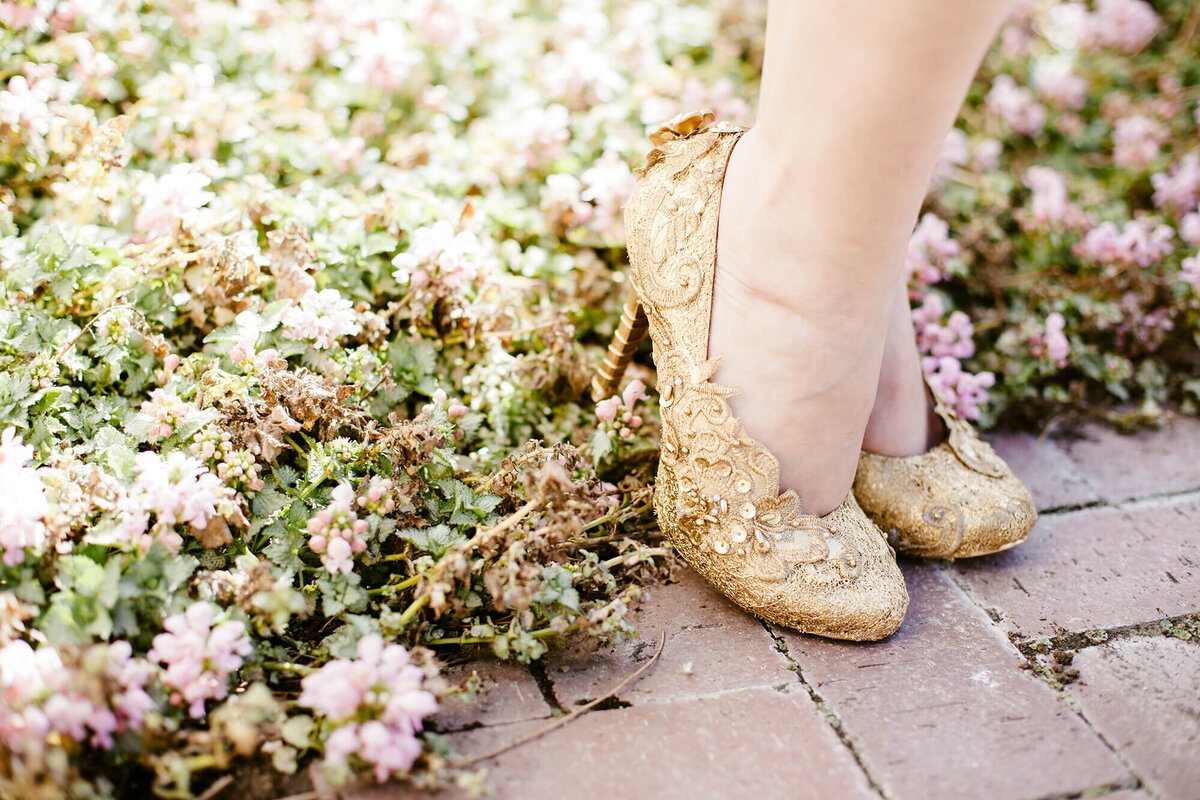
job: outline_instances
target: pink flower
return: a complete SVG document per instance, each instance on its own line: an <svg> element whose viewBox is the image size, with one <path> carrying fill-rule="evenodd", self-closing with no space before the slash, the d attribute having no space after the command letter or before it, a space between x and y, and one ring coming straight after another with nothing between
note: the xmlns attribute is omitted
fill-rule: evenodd
<svg viewBox="0 0 1200 800"><path fill-rule="evenodd" d="M422 749L415 735L423 729L423 718L437 711L437 701L431 693L423 689L424 672L410 662L405 648L397 644L386 645L379 634L371 633L359 640L356 659L338 659L328 662L317 671L303 678L298 704L313 709L332 723L341 723L326 740L325 758L333 766L343 766L351 754L374 767L375 778L382 783L394 773L407 771Z"/></svg>
<svg viewBox="0 0 1200 800"><path fill-rule="evenodd" d="M477 236L468 232L455 232L454 227L449 221L442 220L435 224L419 228L412 232L410 244L406 251L395 256L391 262L395 268L393 275L400 283L408 283L415 288L421 288L435 282L451 293L472 282L477 276L476 264L483 252Z"/></svg>
<svg viewBox="0 0 1200 800"><path fill-rule="evenodd" d="M932 213L926 213L921 219L910 238L906 259L911 281L918 285L927 285L941 281L944 277L952 259L960 253L959 244L949 237L949 225Z"/></svg>
<svg viewBox="0 0 1200 800"><path fill-rule="evenodd" d="M414 69L422 60L422 53L408 44L411 35L407 28L390 19L384 19L358 32L357 39L349 49L351 60L344 71L346 80L353 83L363 83L385 92L396 92L404 87Z"/></svg>
<svg viewBox="0 0 1200 800"><path fill-rule="evenodd" d="M335 347L338 339L344 336L357 334L362 330L351 302L341 296L337 289L326 289L319 291L308 291L300 300L298 305L294 305L283 312L281 319L285 338L310 340L316 349L325 349Z"/></svg>
<svg viewBox="0 0 1200 800"><path fill-rule="evenodd" d="M186 416L196 411L194 406L181 400L175 392L169 392L161 388L157 388L152 391L150 399L142 403L140 407L141 412L149 417L153 421L147 433L150 438L164 438L170 435Z"/></svg>
<svg viewBox="0 0 1200 800"><path fill-rule="evenodd" d="M997 169L999 165L999 157L1003 149L1002 143L995 139L989 138L981 141L975 146L972 158L972 168L980 173Z"/></svg>
<svg viewBox="0 0 1200 800"><path fill-rule="evenodd" d="M975 349L973 342L973 326L968 316L960 311L953 311L944 326L940 323L946 312L943 300L936 294L931 293L924 298L922 305L912 310L912 315L917 335L918 348L922 355L939 358L948 356L957 359L968 358L974 355Z"/></svg>
<svg viewBox="0 0 1200 800"><path fill-rule="evenodd" d="M1160 19L1150 5L1142 0L1096 0L1095 9L1089 21L1086 37L1088 43L1095 46L1116 48L1131 54L1140 51L1154 38L1160 27Z"/></svg>
<svg viewBox="0 0 1200 800"><path fill-rule="evenodd" d="M996 77L985 99L988 110L1008 124L1016 133L1035 136L1041 132L1046 122L1047 114L1045 107L1035 101L1032 94L1027 88L1019 87L1011 76L1003 74Z"/></svg>
<svg viewBox="0 0 1200 800"><path fill-rule="evenodd" d="M1053 312L1046 317L1042 333L1034 337L1031 342L1031 350L1034 356L1040 358L1044 356L1061 368L1066 366L1070 348L1069 341L1064 333L1065 323L1064 317L1059 312Z"/></svg>
<svg viewBox="0 0 1200 800"><path fill-rule="evenodd" d="M49 133L52 119L54 115L49 105L51 98L49 93L36 83L31 85L23 75L17 75L9 79L6 90L0 91L0 124L17 128L23 128L38 137L44 136Z"/></svg>
<svg viewBox="0 0 1200 800"><path fill-rule="evenodd" d="M649 398L645 391L646 387L643 381L639 379L634 379L625 389L622 393L621 398L624 408L632 410L636 402Z"/></svg>
<svg viewBox="0 0 1200 800"><path fill-rule="evenodd" d="M601 421L610 422L616 419L617 413L621 407L621 400L618 396L614 396L601 401L596 404L596 417Z"/></svg>
<svg viewBox="0 0 1200 800"><path fill-rule="evenodd" d="M244 658L252 651L252 644L241 621L234 620L218 621L216 607L206 601L198 601L189 606L184 613L170 616L163 622L164 632L155 636L148 658L166 665L166 672L162 683L172 690L171 702L188 704L190 716L198 720L206 715L205 704L208 699L220 700L227 696L229 676L241 668Z"/></svg>
<svg viewBox="0 0 1200 800"><path fill-rule="evenodd" d="M1112 138L1114 146L1114 165L1123 168L1138 168L1147 166L1158 157L1161 145L1169 135L1168 129L1159 121L1144 116L1136 115L1117 120Z"/></svg>
<svg viewBox="0 0 1200 800"><path fill-rule="evenodd" d="M987 390L995 384L995 376L989 372L973 374L964 371L959 361L951 357L947 356L942 358L928 357L923 360L924 369L934 390L950 404L959 416L968 420L978 419L981 405L987 402L989 396Z"/></svg>
<svg viewBox="0 0 1200 800"><path fill-rule="evenodd" d="M120 503L122 518L118 533L120 539L133 542L144 552L150 546L155 536L173 553L182 545L182 538L175 529L175 525L187 525L196 530L204 530L214 516L232 514L233 491L199 461L180 451L171 452L164 460L157 452L141 452L134 458L138 477L134 485ZM156 518L153 528L147 531L152 513Z"/></svg>
<svg viewBox="0 0 1200 800"><path fill-rule="evenodd" d="M1060 109L1077 109L1082 107L1086 100L1089 88L1086 80L1072 72L1070 62L1062 59L1042 60L1034 69L1032 80L1038 94L1043 100Z"/></svg>
<svg viewBox="0 0 1200 800"><path fill-rule="evenodd" d="M1102 264L1125 266L1149 266L1174 251L1174 230L1169 226L1161 224L1155 225L1140 218L1128 221L1122 231L1113 222L1105 222L1088 231L1083 240L1074 244L1073 251L1077 257Z"/></svg>
<svg viewBox="0 0 1200 800"><path fill-rule="evenodd" d="M310 533L309 548L320 555L323 566L330 572L347 574L353 571L354 556L366 550L366 542L363 537L370 527L367 520L359 519L354 509L356 497L353 489L347 482L334 487L331 504L308 520L306 527Z"/></svg>
<svg viewBox="0 0 1200 800"><path fill-rule="evenodd" d="M649 398L645 391L645 384L639 379L634 379L620 395L614 395L597 403L596 408L596 416L601 425L611 433L615 431L621 439L632 439L633 431L643 425L643 419L637 412L636 406L639 401Z"/></svg>
<svg viewBox="0 0 1200 800"><path fill-rule="evenodd" d="M78 660L66 664L55 647L44 645L35 651L23 640L13 640L0 649L0 744L17 753L40 751L51 731L67 739L105 749L113 747L113 734L140 726L145 714L155 706L144 688L151 675L151 665L133 657L129 643L123 640L90 646Z"/></svg>
<svg viewBox="0 0 1200 800"><path fill-rule="evenodd" d="M621 213L626 200L630 197L637 182L627 163L614 152L607 150L581 176L583 187L579 198L592 204L592 213L586 223L587 227L607 239L623 237Z"/></svg>
<svg viewBox="0 0 1200 800"><path fill-rule="evenodd" d="M43 519L49 512L44 485L34 469L25 465L33 457L33 448L22 443L14 428L9 426L0 437L0 547L3 551L3 564L13 566L23 561L27 550L38 551L45 545L46 537Z"/></svg>
<svg viewBox="0 0 1200 800"><path fill-rule="evenodd" d="M1199 289L1200 289L1200 255L1184 258L1181 263L1181 272L1178 274L1180 279Z"/></svg>
<svg viewBox="0 0 1200 800"><path fill-rule="evenodd" d="M38 30L45 30L46 23L55 4L45 1L32 3L20 2L16 0L6 0L0 3L0 22L14 30L21 30L28 27L33 27Z"/></svg>
<svg viewBox="0 0 1200 800"><path fill-rule="evenodd" d="M1023 182L1032 192L1032 214L1035 222L1059 222L1065 218L1070 208L1069 197L1065 181L1061 174L1050 168L1042 166L1032 166L1024 173Z"/></svg>
<svg viewBox="0 0 1200 800"><path fill-rule="evenodd" d="M1169 173L1152 175L1151 180L1154 190L1153 201L1159 208L1171 208L1183 214L1195 210L1200 192L1200 154L1188 153L1180 161Z"/></svg>
<svg viewBox="0 0 1200 800"><path fill-rule="evenodd" d="M955 168L965 165L970 160L970 149L968 137L961 129L955 127L950 129L943 141L934 171L934 182L941 181L946 179L953 174Z"/></svg>
<svg viewBox="0 0 1200 800"><path fill-rule="evenodd" d="M1200 246L1200 213L1193 212L1184 216L1180 221L1178 227L1178 231L1181 239L1188 244L1192 246Z"/></svg>
<svg viewBox="0 0 1200 800"><path fill-rule="evenodd" d="M211 181L208 177L200 173L190 164L177 164L166 174L159 177L147 176L138 184L137 190L140 196L140 208L135 219L135 227L154 236L168 234L173 231L180 220L208 203L215 197L214 193L205 190Z"/></svg>

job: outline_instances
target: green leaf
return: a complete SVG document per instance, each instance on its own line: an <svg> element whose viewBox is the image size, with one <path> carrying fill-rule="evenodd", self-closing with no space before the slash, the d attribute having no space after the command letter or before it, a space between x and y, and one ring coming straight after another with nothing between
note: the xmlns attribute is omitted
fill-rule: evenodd
<svg viewBox="0 0 1200 800"><path fill-rule="evenodd" d="M311 716L303 715L297 715L289 718L281 727L281 737L283 741L290 745L301 750L307 749L310 745L311 734L315 726L315 721Z"/></svg>
<svg viewBox="0 0 1200 800"><path fill-rule="evenodd" d="M573 587L574 574L561 565L555 564L542 566L542 573L543 587L532 596L533 601L547 605L556 603L575 611L579 610L579 594Z"/></svg>
<svg viewBox="0 0 1200 800"><path fill-rule="evenodd" d="M282 521L275 521L263 531L269 536L269 543L263 550L264 556L290 574L297 574L303 565L299 553L303 544L304 536L300 531L288 529Z"/></svg>
<svg viewBox="0 0 1200 800"><path fill-rule="evenodd" d="M613 451L613 443L611 438L603 428L597 428L589 440L587 448L592 458L593 465L597 465L607 456Z"/></svg>
<svg viewBox="0 0 1200 800"><path fill-rule="evenodd" d="M444 524L423 528L405 528L397 531L397 535L401 538L412 543L419 550L432 555L436 558L441 557L449 547L468 541L466 536Z"/></svg>

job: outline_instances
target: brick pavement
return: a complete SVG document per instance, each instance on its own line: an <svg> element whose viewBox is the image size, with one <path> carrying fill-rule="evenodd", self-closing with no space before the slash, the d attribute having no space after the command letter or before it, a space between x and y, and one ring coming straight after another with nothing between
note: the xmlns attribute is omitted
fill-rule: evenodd
<svg viewBox="0 0 1200 800"><path fill-rule="evenodd" d="M667 639L659 662L615 698L550 733L487 762L486 782L496 798L841 798L878 797L900 800L979 798L1197 800L1200 792L1200 421L1184 420L1162 431L1123 436L1096 427L1070 442L1002 434L995 445L1031 487L1043 518L1027 543L1004 554L950 564L904 561L912 602L902 631L883 643L849 645L774 629L744 614L690 572L675 584L651 587L635 619L644 637L593 654L562 647L531 668L482 660L458 669L479 672L485 687L476 704L450 706L433 723L464 756L482 752L544 725L549 718L601 696L650 657L662 631ZM363 800L422 796L397 785L355 794Z"/></svg>

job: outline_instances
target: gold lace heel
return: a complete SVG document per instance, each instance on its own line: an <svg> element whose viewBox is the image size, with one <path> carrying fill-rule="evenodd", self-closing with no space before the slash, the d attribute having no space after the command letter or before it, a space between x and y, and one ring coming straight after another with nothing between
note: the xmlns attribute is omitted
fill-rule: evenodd
<svg viewBox="0 0 1200 800"><path fill-rule="evenodd" d="M805 632L838 639L878 640L897 630L909 603L903 580L885 536L860 509L851 493L836 510L822 517L803 513L800 496L792 489L779 493L779 462L763 444L748 435L726 402L738 389L711 381L721 356L708 353L708 334L716 266L716 240L722 181L729 154L745 128L714 122L711 113L680 115L651 134L652 144L636 190L624 209L633 293L607 360L593 385L596 396L608 396L632 352L642 310L652 342L661 417L661 449L653 503L660 527L691 566L737 604L767 620Z"/></svg>
<svg viewBox="0 0 1200 800"><path fill-rule="evenodd" d="M638 299L636 290L630 285L627 295L623 312L604 359L591 384L591 393L594 400L599 401L609 397L617 391L620 381L638 346L648 331L648 321Z"/></svg>
<svg viewBox="0 0 1200 800"><path fill-rule="evenodd" d="M864 510L888 534L889 540L897 549L916 556L951 560L995 553L1013 547L1026 539L1039 518L1028 490L988 443L982 440L927 381L936 412L946 426L947 438L928 452L910 457L889 457L862 451L852 491Z"/></svg>

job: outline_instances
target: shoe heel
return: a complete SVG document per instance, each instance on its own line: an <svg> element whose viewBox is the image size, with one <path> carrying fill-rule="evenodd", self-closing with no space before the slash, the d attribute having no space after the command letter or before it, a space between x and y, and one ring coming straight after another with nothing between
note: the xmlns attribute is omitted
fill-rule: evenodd
<svg viewBox="0 0 1200 800"><path fill-rule="evenodd" d="M591 383L591 394L593 399L598 402L616 393L617 387L641 340L648 332L648 320L642 308L634 287L630 285L622 314L618 325L603 361Z"/></svg>

